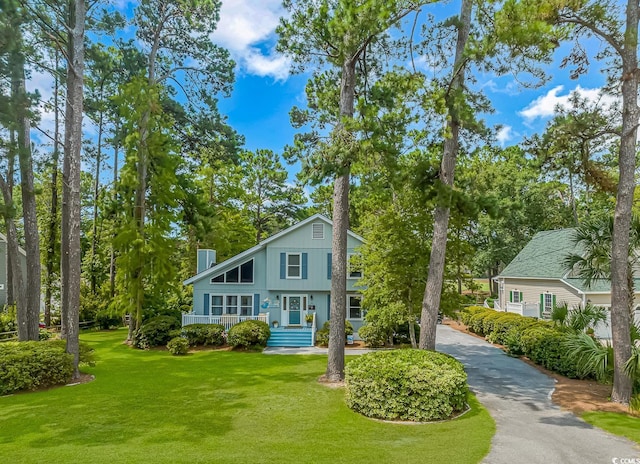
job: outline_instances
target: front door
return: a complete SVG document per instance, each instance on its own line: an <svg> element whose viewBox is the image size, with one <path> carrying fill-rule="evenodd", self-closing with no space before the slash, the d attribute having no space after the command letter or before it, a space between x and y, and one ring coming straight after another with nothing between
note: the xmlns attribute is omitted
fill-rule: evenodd
<svg viewBox="0 0 640 464"><path fill-rule="evenodd" d="M285 308L288 315L288 325L301 325L302 315L302 307L303 297L300 295L288 295L286 298L286 306Z"/></svg>

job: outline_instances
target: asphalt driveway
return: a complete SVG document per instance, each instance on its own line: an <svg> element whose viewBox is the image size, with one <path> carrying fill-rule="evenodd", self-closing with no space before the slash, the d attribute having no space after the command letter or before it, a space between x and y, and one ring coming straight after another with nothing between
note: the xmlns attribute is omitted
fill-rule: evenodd
<svg viewBox="0 0 640 464"><path fill-rule="evenodd" d="M507 356L503 351L478 338L457 331L447 326L438 326L437 349L455 357L463 363L468 374L470 388L489 411L496 422L497 430L492 442L492 448L484 462L489 464L538 463L544 464L583 463L595 464L628 463L640 462L640 448L631 441L612 435L588 424L571 413L562 411L551 402L551 394L554 388L554 380L518 359Z"/></svg>

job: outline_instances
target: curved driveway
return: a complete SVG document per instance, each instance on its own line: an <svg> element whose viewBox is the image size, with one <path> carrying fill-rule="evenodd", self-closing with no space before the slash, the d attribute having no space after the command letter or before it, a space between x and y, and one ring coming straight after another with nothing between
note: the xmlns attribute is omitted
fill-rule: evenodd
<svg viewBox="0 0 640 464"><path fill-rule="evenodd" d="M535 463L554 464L574 463L605 464L620 462L640 462L640 449L631 441L614 436L590 425L569 412L562 411L552 403L550 398L554 387L554 380L518 359L507 356L503 351L480 339L442 325L438 327L437 350L453 355L465 365L470 387L495 420L497 429L490 452L483 462L491 464Z"/></svg>

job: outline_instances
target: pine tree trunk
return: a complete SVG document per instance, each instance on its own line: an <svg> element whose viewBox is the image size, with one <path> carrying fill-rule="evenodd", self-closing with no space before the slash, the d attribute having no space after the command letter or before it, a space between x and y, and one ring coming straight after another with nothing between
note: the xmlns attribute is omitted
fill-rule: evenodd
<svg viewBox="0 0 640 464"><path fill-rule="evenodd" d="M31 127L26 105L28 104L25 83L24 57L18 52L16 58L13 79L13 92L18 100L16 111L18 130L18 156L20 171L23 217L24 225L26 260L25 301L27 328L27 340L39 341L39 322L41 287L41 279L39 235L36 211L36 202L34 186L33 165L31 152L30 131ZM18 260L17 267L21 266Z"/></svg>
<svg viewBox="0 0 640 464"><path fill-rule="evenodd" d="M347 268L347 233L349 225L349 201L350 167L347 161L341 174L334 180L333 209L331 301L330 328L327 369L325 375L326 379L332 382L339 382L344 379L345 353L346 286ZM340 97L340 113L342 117L352 118L354 110L355 84L355 67L356 61L354 57L346 61L343 66L342 71ZM351 143L351 138L346 136L347 140L336 141L336 143ZM338 134L345 129L340 123L336 129ZM350 146L342 147L345 151L350 150Z"/></svg>
<svg viewBox="0 0 640 464"><path fill-rule="evenodd" d="M98 203L100 188L99 176L100 176L102 160L102 146L103 124L103 112L101 111L99 116L97 149L96 160L96 166L94 182L93 203L93 214L92 237L91 247L90 280L91 293L96 296L97 290L97 281L96 270L97 266L96 259L96 254L98 238L98 230L97 226L98 220Z"/></svg>
<svg viewBox="0 0 640 464"><path fill-rule="evenodd" d="M426 285L422 306L420 342L418 346L422 349L435 350L437 320L443 283L448 227L450 212L449 200L445 201L441 199L434 213L434 227L431 252ZM462 90L464 79L464 52L469 35L471 19L472 0L463 0L459 20L458 33L451 85L447 99L448 109L447 127L440 172L440 181L446 189L453 189L455 168L459 145L459 131L461 123L455 101L458 92ZM451 193L445 192L450 197Z"/></svg>
<svg viewBox="0 0 640 464"><path fill-rule="evenodd" d="M54 87L54 143L53 154L51 162L52 167L51 182L51 196L50 215L48 229L47 246L45 264L46 272L45 295L45 324L48 328L51 324L52 299L54 280L55 252L57 244L57 235L56 233L58 225L58 187L59 151L60 147L59 140L60 133L59 128L59 117L60 111L58 99L59 87L59 79L56 73ZM56 50L55 68L58 69L58 51Z"/></svg>
<svg viewBox="0 0 640 464"><path fill-rule="evenodd" d="M117 204L118 198L117 193L118 171L118 154L119 150L118 125L116 121L116 126L114 130L116 142L115 141L114 152L113 179L114 193L115 198L114 199ZM115 249L112 241L111 240L110 263L109 273L110 279L110 295L112 299L115 295L115 287L116 265L116 258Z"/></svg>
<svg viewBox="0 0 640 464"><path fill-rule="evenodd" d="M65 310L67 335L67 352L74 356L75 378L79 377L79 316L81 264L80 221L80 187L83 99L84 53L85 4L83 0L71 0L69 4L68 64L67 69L67 96L65 120L65 150L63 176L62 247L62 266L63 298L62 305Z"/></svg>
<svg viewBox="0 0 640 464"><path fill-rule="evenodd" d="M626 26L624 47L622 54L622 133L619 151L619 179L613 227L611 271L611 315L612 341L614 353L614 382L611 400L623 404L629 404L632 392L633 380L624 372L624 366L631 355L631 345L629 311L630 303L628 269L630 230L635 184L637 129L640 113L638 107L638 57L637 59L639 7L637 0L628 0L626 14Z"/></svg>

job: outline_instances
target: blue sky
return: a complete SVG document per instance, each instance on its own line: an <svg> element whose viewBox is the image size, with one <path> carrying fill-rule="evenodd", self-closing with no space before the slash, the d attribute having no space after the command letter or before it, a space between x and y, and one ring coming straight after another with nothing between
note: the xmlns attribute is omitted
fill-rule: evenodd
<svg viewBox="0 0 640 464"><path fill-rule="evenodd" d="M279 17L284 14L279 0L230 0L222 5L221 18L215 38L218 43L228 48L238 64L236 72L236 84L231 98L221 101L220 109L227 115L232 126L246 137L246 149L269 148L280 153L285 145L292 142L294 131L290 126L288 113L292 106L304 104L305 75L288 76L289 63L287 59L277 54L274 49L277 38L275 32ZM597 100L599 88L605 83L604 75L594 66L595 70L577 80L568 79L568 70L558 68L564 49L558 52L558 58L549 68L551 79L542 87L535 89L525 89L518 85L514 76L476 75L478 86L482 86L495 108L495 114L485 116L491 126L500 125L504 127L497 133L498 143L504 146L516 143L526 136L542 130L552 115L556 105L565 103L570 93L575 90L592 100ZM427 11L435 12L439 16L456 14L459 8L459 0L425 7ZM599 46L596 41L582 44L590 48Z"/></svg>
<svg viewBox="0 0 640 464"><path fill-rule="evenodd" d="M289 123L289 110L296 105L305 105L304 90L307 76L289 74L289 60L275 51L276 37L275 30L284 11L281 6L281 0L223 0L220 22L213 38L215 42L229 50L236 63L236 83L231 97L220 100L220 109L234 128L246 138L245 149L267 148L281 154L284 146L293 142L294 130ZM536 89L525 89L518 85L514 76L476 75L477 86L482 87L495 109L495 114L485 116L489 126L501 125L502 129L497 132L498 143L505 146L517 143L525 136L541 131L552 116L555 105L565 103L570 92L576 90L592 100L598 99L598 90L606 81L598 63L592 62L592 71L577 81L568 79L568 70L559 69L558 64L569 47L564 47L548 70L551 78L544 86ZM447 1L425 6L425 12L435 13L440 19L458 13L460 0ZM38 89L45 99L51 96L51 77L43 73L34 72L30 80L31 89ZM137 2L126 0L115 0L117 8L130 14ZM52 127L53 114L42 111L43 128ZM594 52L600 46L596 40L580 44ZM96 131L85 119L85 128L88 138ZM295 166L290 169L292 179L296 170Z"/></svg>

